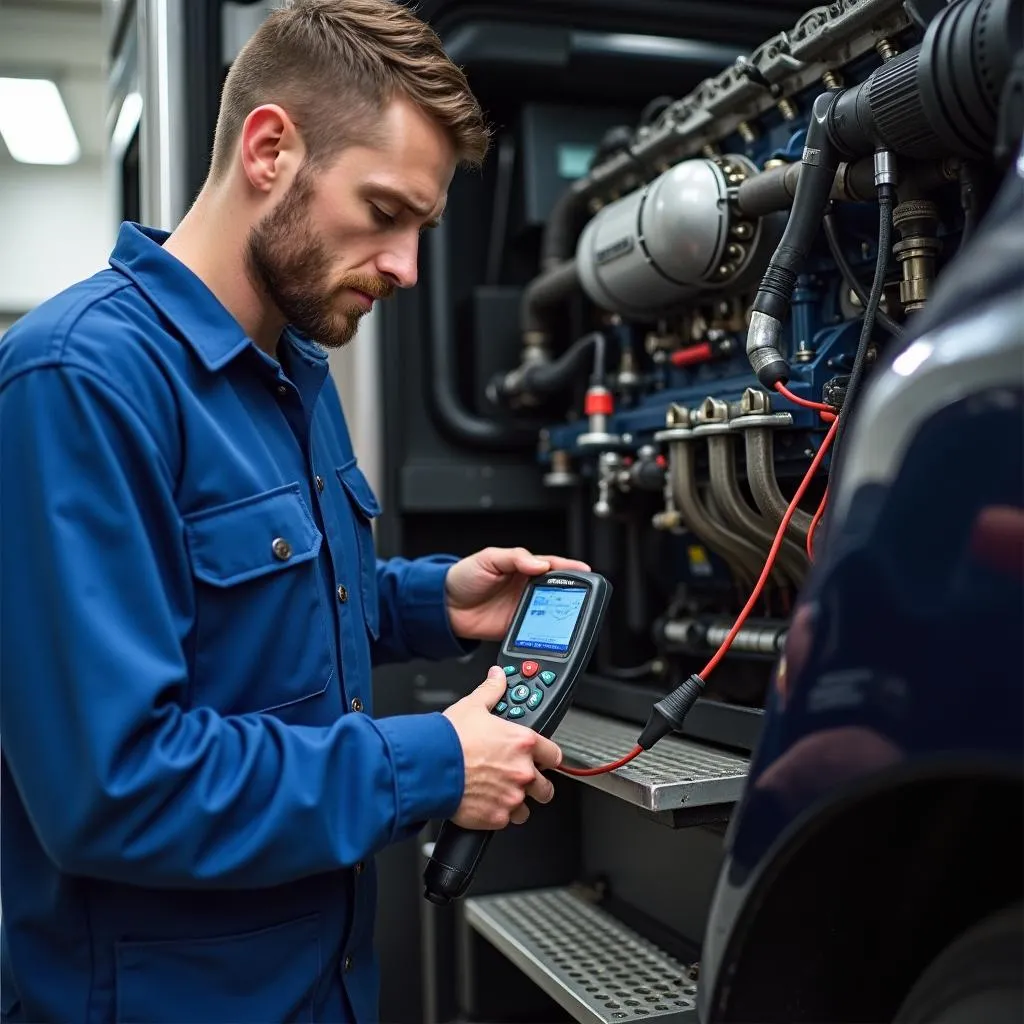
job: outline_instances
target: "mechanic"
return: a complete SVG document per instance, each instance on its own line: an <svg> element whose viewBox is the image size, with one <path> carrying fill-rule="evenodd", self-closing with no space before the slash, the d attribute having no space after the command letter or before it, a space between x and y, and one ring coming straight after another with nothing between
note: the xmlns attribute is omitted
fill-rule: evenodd
<svg viewBox="0 0 1024 1024"><path fill-rule="evenodd" d="M0 346L2 777L2 1020L7 1021L376 1021L378 979L372 948L375 852L446 816L469 828L496 829L526 820L526 799L550 801L553 786L541 773L561 761L556 744L489 713L505 686L500 670L445 712L374 720L370 715L371 667L393 660L455 656L503 635L527 576L581 562L492 548L466 558L376 559L371 524L380 509L354 455L324 350L347 343L373 302L416 284L418 235L440 218L456 166L481 164L489 141L481 110L434 33L405 7L386 0L299 0L271 14L233 64L223 90L210 174L193 207L173 234L123 224L107 269L48 301L17 323Z"/></svg>

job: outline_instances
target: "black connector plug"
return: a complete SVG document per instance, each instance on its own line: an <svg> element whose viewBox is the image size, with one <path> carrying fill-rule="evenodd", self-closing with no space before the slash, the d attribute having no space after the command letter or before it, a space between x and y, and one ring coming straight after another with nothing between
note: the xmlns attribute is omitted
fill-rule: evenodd
<svg viewBox="0 0 1024 1024"><path fill-rule="evenodd" d="M698 674L692 674L684 682L668 695L654 705L647 722L637 742L644 751L648 750L659 740L669 733L680 729L686 716L705 688L704 680Z"/></svg>

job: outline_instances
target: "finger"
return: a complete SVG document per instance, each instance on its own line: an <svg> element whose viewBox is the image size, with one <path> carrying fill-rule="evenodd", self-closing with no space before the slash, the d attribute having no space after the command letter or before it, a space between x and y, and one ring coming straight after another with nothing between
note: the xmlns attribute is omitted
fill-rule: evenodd
<svg viewBox="0 0 1024 1024"><path fill-rule="evenodd" d="M524 549L516 549L514 568L525 575L537 575L548 571L552 568L551 563L548 559L535 555Z"/></svg>
<svg viewBox="0 0 1024 1024"><path fill-rule="evenodd" d="M591 572L591 567L586 563L578 560L555 556L543 555L545 556L537 556L545 561L549 564L552 571L575 570L586 572Z"/></svg>
<svg viewBox="0 0 1024 1024"><path fill-rule="evenodd" d="M541 804L546 804L553 798L554 790L554 785L538 771L535 776L534 780L526 787L526 795Z"/></svg>
<svg viewBox="0 0 1024 1024"><path fill-rule="evenodd" d="M510 823L517 825L522 825L527 821L530 815L530 811L525 802L510 813Z"/></svg>
<svg viewBox="0 0 1024 1024"><path fill-rule="evenodd" d="M485 551L490 570L500 575L508 575L518 572L528 575L535 575L548 570L550 562L546 559L540 558L521 546L516 548L490 548Z"/></svg>
<svg viewBox="0 0 1024 1024"><path fill-rule="evenodd" d="M497 666L491 666L485 679L470 696L474 698L478 697L486 707L490 710L504 694L507 686L507 678L503 670Z"/></svg>
<svg viewBox="0 0 1024 1024"><path fill-rule="evenodd" d="M533 752L533 759L537 767L542 771L558 767L562 760L562 752L559 746L546 737L537 736Z"/></svg>

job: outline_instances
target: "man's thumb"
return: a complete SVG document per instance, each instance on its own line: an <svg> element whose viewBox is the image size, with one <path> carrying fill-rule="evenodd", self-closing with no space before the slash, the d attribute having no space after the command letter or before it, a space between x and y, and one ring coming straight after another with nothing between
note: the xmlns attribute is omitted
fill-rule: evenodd
<svg viewBox="0 0 1024 1024"><path fill-rule="evenodd" d="M501 667L491 666L486 678L478 689L486 705L489 709L493 707L505 692L507 678Z"/></svg>

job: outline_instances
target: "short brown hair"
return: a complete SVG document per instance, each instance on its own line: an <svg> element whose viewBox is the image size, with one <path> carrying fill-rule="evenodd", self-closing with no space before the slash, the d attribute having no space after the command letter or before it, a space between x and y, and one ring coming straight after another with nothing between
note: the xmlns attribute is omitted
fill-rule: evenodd
<svg viewBox="0 0 1024 1024"><path fill-rule="evenodd" d="M314 166L333 156L357 136L365 142L371 135L375 117L396 95L404 94L447 132L461 164L478 167L488 149L489 133L480 107L461 69L449 59L436 33L398 0L293 0L268 16L235 59L225 81L215 135L211 172L216 179L225 173L246 116L263 103L279 103L297 123L307 150L307 160Z"/></svg>

